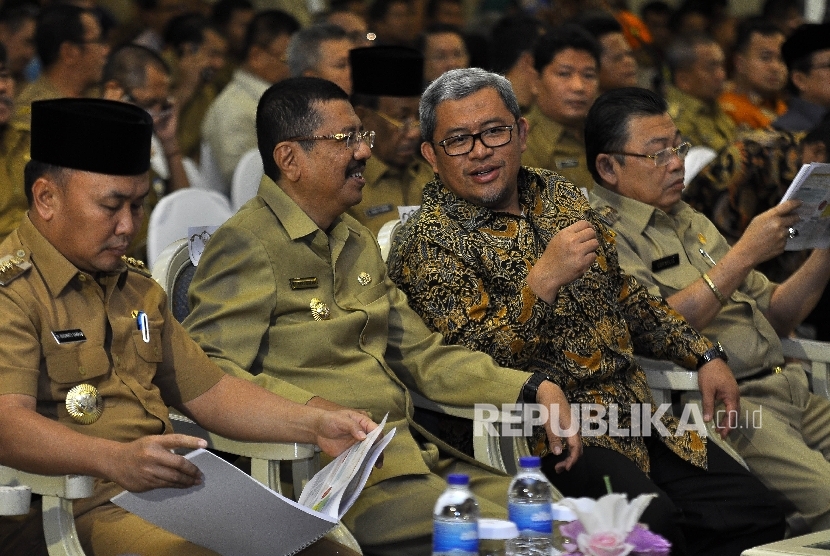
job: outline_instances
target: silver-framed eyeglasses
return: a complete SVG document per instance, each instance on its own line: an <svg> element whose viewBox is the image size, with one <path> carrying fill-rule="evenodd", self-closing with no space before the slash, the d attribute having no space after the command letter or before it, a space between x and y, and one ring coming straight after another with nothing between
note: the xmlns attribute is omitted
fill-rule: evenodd
<svg viewBox="0 0 830 556"><path fill-rule="evenodd" d="M345 142L346 148L351 148L355 149L359 148L361 142L365 142L370 149L374 147L375 131L353 131L346 133L338 133L326 135L305 136L288 138L287 141L295 141L300 142L305 141L328 140L332 140L341 142Z"/></svg>
<svg viewBox="0 0 830 556"><path fill-rule="evenodd" d="M514 125L506 125L489 128L475 134L463 134L450 137L438 142L448 156L458 156L470 153L473 149L477 138L485 147L493 148L505 145L511 141Z"/></svg>
<svg viewBox="0 0 830 556"><path fill-rule="evenodd" d="M673 156L677 156L681 161L684 160L689 151L692 146L689 142L684 142L676 147L671 147L658 151L653 154L647 154L624 152L609 152L604 154L630 156L653 159L656 167L667 166L671 161Z"/></svg>

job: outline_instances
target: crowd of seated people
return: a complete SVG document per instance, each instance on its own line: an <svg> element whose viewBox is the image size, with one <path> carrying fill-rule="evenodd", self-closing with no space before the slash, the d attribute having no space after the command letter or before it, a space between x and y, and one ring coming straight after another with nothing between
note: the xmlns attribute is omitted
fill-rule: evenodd
<svg viewBox="0 0 830 556"><path fill-rule="evenodd" d="M355 408L378 422L388 408L326 373L340 360L390 396L408 444L389 456L391 466L345 520L367 554L426 554L429 520L427 499L450 470L472 466L465 430L440 425L405 405L409 389L448 403L535 401L579 403L596 394L605 403L645 401L646 391L620 394L623 376L640 378L628 355L649 353L695 368L719 338L736 365L705 384L722 403L737 405L738 394L785 415L788 405L752 389L756 373L785 367L777 349L757 350L764 365L745 365L729 334L711 328L744 301L743 319L767 320L763 341L800 334L830 341L825 311L830 295L810 297L783 327L770 314L786 304L775 294L809 286L820 293L826 281L823 257L769 248L722 284L714 269L695 280L666 289L652 274L675 253L633 255L612 203L642 209L644 228L690 207L703 214L709 242L744 253L742 238L766 221L803 162L825 162L830 141L830 23L805 23L803 0L765 0L757 13L734 15L722 0L647 1L635 13L622 1L505 2L498 0L382 0L260 3L249 0L87 0L3 0L0 8L0 239L20 242L19 227L30 227L34 201L26 190L33 132L32 105L52 99L105 99L135 106L150 114L149 183L125 255L145 259L148 216L160 198L178 189L217 187L205 174L209 162L218 168L219 191L226 196L242 155L258 148L265 168L259 195L219 231L208 250L192 290L193 314L184 326L222 371L252 380L286 398L326 409ZM758 538L775 539L784 511L804 514L792 531L830 528L830 504L806 505L803 494L781 486L788 478L742 433L732 431L725 440L742 453L760 482L741 477L732 501L754 508ZM648 476L655 447L590 442L579 466L582 443L569 446L539 428L532 444L561 491L579 495L564 478L573 466L584 485L601 471L594 448L610 449L647 478L627 492L657 491L669 477ZM671 204L655 202L644 190L614 181L627 170L681 176L689 147L707 147L713 157ZM652 524L674 540L678 554L724 553L751 545L720 530L724 552L694 540L688 523L672 518L685 510L683 496L662 492ZM499 250L483 243L476 255L500 258L521 286L514 299L486 281L492 277L473 266L475 242L464 235L475 221L499 238ZM321 274L312 296L292 287L303 271L289 271L276 286L261 275L276 258L277 247L298 260L323 257L327 272L309 264L307 272ZM628 114L617 129L590 124L597 99L634 98L647 89L654 107ZM447 365L446 373L463 373L442 360L477 369L473 380L499 382L500 392L443 393L433 365ZM301 312L318 354L293 362L269 358L283 354L282 327L295 326ZM590 289L606 282L621 292L604 315L565 316ZM551 291L532 270L553 257L589 261ZM415 214L391 251L390 276L374 252L382 225ZM693 286L724 310L695 321L671 297ZM417 475L429 483L410 500L408 528L381 518ZM685 465L705 470L707 448L692 436L667 448ZM487 468L481 493L488 515L503 518L504 506L491 497L506 477ZM671 128L668 142L626 129L628 120ZM472 191L499 181L515 204ZM534 322L563 340L549 346L525 329ZM797 447L812 452L823 450L824 427ZM640 318L653 329L621 332L617 322ZM574 213L546 221L547 203ZM587 252L555 244L554 237L569 236ZM230 270L248 275L233 296ZM441 77L451 74L473 89L455 89ZM255 223L280 237L266 240L252 233ZM605 337L566 339L577 328ZM656 349L657 339L678 343L674 352ZM293 296L267 304L288 283ZM445 285L452 263L459 263L458 279ZM461 344L461 351L434 351L443 343ZM285 114L306 114L302 122L281 121ZM378 299L390 314L374 317ZM225 327L240 331L238 340L222 334ZM602 142L588 133L618 134ZM535 218L554 228L539 233ZM596 347L596 354L576 353L587 345ZM466 141L466 152L445 139ZM463 374L445 383L461 387ZM799 406L799 418L816 413ZM256 324L236 322L257 314Z"/></svg>

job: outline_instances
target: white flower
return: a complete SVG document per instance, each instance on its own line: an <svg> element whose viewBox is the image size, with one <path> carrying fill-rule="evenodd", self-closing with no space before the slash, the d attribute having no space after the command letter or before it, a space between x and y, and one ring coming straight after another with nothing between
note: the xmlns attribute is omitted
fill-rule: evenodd
<svg viewBox="0 0 830 556"><path fill-rule="evenodd" d="M574 511L584 528L586 533L590 535L603 532L614 532L620 534L624 538L631 532L655 494L643 494L628 502L626 495L621 493L610 493L596 500L585 498L574 499L570 498L564 498L557 503Z"/></svg>

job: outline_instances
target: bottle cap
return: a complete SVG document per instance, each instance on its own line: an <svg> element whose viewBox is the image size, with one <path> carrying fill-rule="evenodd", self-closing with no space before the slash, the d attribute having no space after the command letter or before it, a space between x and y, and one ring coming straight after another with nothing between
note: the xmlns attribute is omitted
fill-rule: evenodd
<svg viewBox="0 0 830 556"><path fill-rule="evenodd" d="M541 462L540 457L536 456L522 456L519 460L520 467L525 468L532 468L541 466Z"/></svg>
<svg viewBox="0 0 830 556"><path fill-rule="evenodd" d="M469 476L465 474L450 474L447 478L448 484L453 485L469 485Z"/></svg>
<svg viewBox="0 0 830 556"><path fill-rule="evenodd" d="M556 503L552 503L551 508L552 520L555 521L571 522L577 520L577 515L571 509Z"/></svg>
<svg viewBox="0 0 830 556"><path fill-rule="evenodd" d="M505 520L485 518L478 519L478 531L479 539L509 539L518 537L518 529L515 523Z"/></svg>

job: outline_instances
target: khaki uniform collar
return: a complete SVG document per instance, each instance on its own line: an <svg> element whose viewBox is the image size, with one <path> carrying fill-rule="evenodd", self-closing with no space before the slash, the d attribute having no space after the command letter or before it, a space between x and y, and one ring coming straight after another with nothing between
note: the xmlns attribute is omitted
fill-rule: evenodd
<svg viewBox="0 0 830 556"><path fill-rule="evenodd" d="M80 270L64 257L41 233L33 224L27 215L20 224L18 232L21 243L30 252L32 262L36 267L53 296L57 297L73 279L80 274L92 276L88 273ZM127 269L126 265L122 263L121 267L110 276L122 275ZM108 282L110 278L103 278Z"/></svg>
<svg viewBox="0 0 830 556"><path fill-rule="evenodd" d="M259 191L259 195L280 221L291 239L294 240L313 235L321 229L269 176L263 176ZM357 222L353 219L345 220L344 215L340 215L334 220L330 234L334 238L345 241L350 231L360 234Z"/></svg>
<svg viewBox="0 0 830 556"><path fill-rule="evenodd" d="M529 124L529 132L534 131L537 129L541 131L547 142L553 145L559 142L564 135L570 134L566 127L553 120L542 113L538 106L534 105L528 113L526 117Z"/></svg>
<svg viewBox="0 0 830 556"><path fill-rule="evenodd" d="M685 201L679 201L674 205L669 213L665 213L661 210L640 201L620 195L598 184L590 193L603 201L608 206L614 209L618 214L623 215L629 226L641 234L650 226L656 215L662 215L674 222L678 228L689 227L693 210Z"/></svg>

